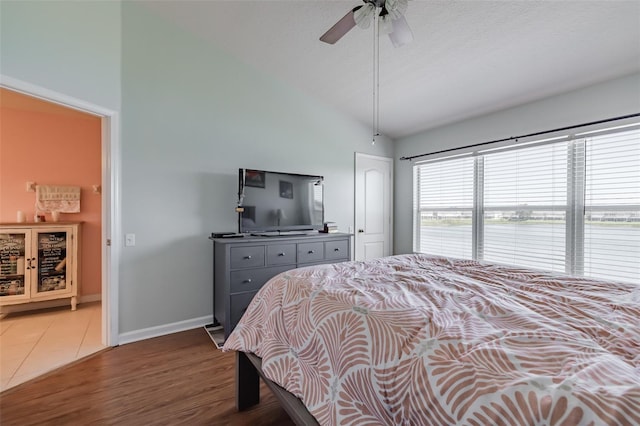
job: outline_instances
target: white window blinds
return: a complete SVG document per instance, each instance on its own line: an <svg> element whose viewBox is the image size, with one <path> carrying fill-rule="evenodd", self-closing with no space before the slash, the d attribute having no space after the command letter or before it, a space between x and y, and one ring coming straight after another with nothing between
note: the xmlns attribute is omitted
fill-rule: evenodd
<svg viewBox="0 0 640 426"><path fill-rule="evenodd" d="M565 272L565 219L567 204L567 143L560 143L485 155L484 161L484 243L482 251L484 260L513 264Z"/></svg>
<svg viewBox="0 0 640 426"><path fill-rule="evenodd" d="M526 147L510 147L503 150L491 150L473 157L437 160L418 164L414 167L414 251L506 263L594 277L640 282L640 123L632 127L602 131L571 140L567 137L555 142L529 142Z"/></svg>
<svg viewBox="0 0 640 426"><path fill-rule="evenodd" d="M584 275L598 277L613 277L640 283L640 130L629 131L585 139L586 163L584 241Z"/></svg>
<svg viewBox="0 0 640 426"><path fill-rule="evenodd" d="M427 163L414 169L415 192L414 197L414 250L420 252L431 253L455 257L470 258L472 254L472 218L474 198L474 158L468 157L443 162Z"/></svg>

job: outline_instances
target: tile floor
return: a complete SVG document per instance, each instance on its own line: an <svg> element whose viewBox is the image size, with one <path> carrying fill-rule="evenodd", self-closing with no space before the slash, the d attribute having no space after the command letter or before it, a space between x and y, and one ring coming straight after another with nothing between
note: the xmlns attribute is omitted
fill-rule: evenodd
<svg viewBox="0 0 640 426"><path fill-rule="evenodd" d="M72 311L67 307L54 308L9 314L0 320L0 391L3 391L54 369L105 348L101 343L101 302L77 304L77 311Z"/></svg>

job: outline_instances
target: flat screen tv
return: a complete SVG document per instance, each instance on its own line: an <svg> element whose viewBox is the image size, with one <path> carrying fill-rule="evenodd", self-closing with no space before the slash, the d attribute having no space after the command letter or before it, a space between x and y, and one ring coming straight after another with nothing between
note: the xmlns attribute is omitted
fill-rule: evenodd
<svg viewBox="0 0 640 426"><path fill-rule="evenodd" d="M323 228L324 218L324 207L323 176L298 174L241 168L239 172L238 208L239 216L239 233L266 234L295 233L299 232L319 230Z"/></svg>

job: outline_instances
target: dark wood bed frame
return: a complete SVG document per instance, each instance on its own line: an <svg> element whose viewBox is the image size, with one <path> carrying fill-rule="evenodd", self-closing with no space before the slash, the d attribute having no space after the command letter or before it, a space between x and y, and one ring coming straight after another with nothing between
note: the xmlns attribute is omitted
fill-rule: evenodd
<svg viewBox="0 0 640 426"><path fill-rule="evenodd" d="M262 363L261 358L253 354L238 351L236 354L236 406L239 411L245 410L259 403L260 397L260 392L259 381L260 377L270 389L278 400L284 409L297 426L319 426L318 422L309 412L304 405L301 400L277 384L265 377L261 367Z"/></svg>

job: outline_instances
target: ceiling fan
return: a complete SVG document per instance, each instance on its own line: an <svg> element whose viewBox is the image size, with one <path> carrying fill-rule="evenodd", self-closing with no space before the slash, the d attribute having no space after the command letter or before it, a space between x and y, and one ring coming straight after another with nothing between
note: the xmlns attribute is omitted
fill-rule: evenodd
<svg viewBox="0 0 640 426"><path fill-rule="evenodd" d="M388 34L391 41L394 47L399 47L412 41L413 35L403 15L408 6L408 0L362 0L366 4L355 7L350 11L324 34L320 38L321 41L331 44L335 44L339 40L356 25L365 29L369 27L371 21L375 20L378 9L381 11L378 13L379 31L382 34Z"/></svg>

